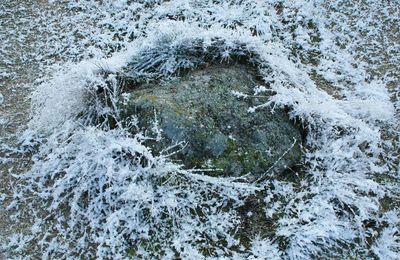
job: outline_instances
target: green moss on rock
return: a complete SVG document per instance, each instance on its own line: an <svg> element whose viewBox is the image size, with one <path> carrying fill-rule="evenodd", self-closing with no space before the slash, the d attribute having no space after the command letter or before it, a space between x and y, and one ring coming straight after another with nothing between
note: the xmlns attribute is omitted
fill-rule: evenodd
<svg viewBox="0 0 400 260"><path fill-rule="evenodd" d="M188 168L199 168L216 169L210 174L221 176L240 176L250 172L256 177L260 176L272 167L273 172L282 172L285 168L298 164L302 156L300 146L301 136L300 129L290 121L286 112L280 109L271 112L267 109L252 113L248 112L249 108L266 102L268 97L257 97L239 98L233 95L232 91L251 94L254 87L263 84L257 79L257 74L253 69L243 65L215 65L191 72L182 77L165 82L145 84L132 92L131 98L125 106L125 117L135 114L139 117L139 126L149 134L156 117L159 127L163 133L164 139L158 142L148 143L154 151L158 152L178 142L187 142L186 146L181 153L174 155L173 159L180 160ZM282 158L280 157L289 149L291 150ZM290 149L295 139L296 145Z"/></svg>

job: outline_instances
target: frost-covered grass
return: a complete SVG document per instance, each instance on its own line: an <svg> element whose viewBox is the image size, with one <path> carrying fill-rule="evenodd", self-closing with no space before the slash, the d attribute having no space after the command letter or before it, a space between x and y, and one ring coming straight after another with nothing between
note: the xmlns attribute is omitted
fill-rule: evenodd
<svg viewBox="0 0 400 260"><path fill-rule="evenodd" d="M398 79L399 44L394 41L389 50L376 51L378 44L363 44L363 37L384 34L389 22L399 23L398 17L390 12L399 8L393 3L376 5L374 1L364 1L350 5L342 1L335 1L328 5L322 1L178 1L78 1L67 4L68 16L49 21L47 30L60 33L43 51L45 58L55 56L68 62L57 67L51 77L44 78L32 95L32 118L21 141L25 150L34 152L34 165L28 173L19 176L10 209L23 206L29 209L32 221L31 234L16 234L4 247L17 255L34 254L48 258L70 257L123 258L128 257L159 258L238 258L297 259L342 257L395 259L399 252L399 212L395 205L383 208L382 201L395 201L398 197L398 113L398 102L393 95ZM156 155L143 144L146 139L163 137L132 131L140 118L133 118L128 122L120 118L121 75L137 80L169 77L179 70L198 67L207 62L232 62L237 58L256 66L267 87L275 93L265 104L248 111L254 113L277 107L288 107L292 119L301 123L306 129L304 169L289 176L267 176L262 183L249 183L246 179L216 178L188 169L169 159L169 153L180 151L173 148ZM262 218L269 223L268 231L261 227L253 234L244 234L240 227L246 217L239 211L247 206L247 200L261 196ZM372 54L392 65L389 75L378 71L377 64L363 58ZM399 36L398 29L387 35ZM373 17L386 17L380 23ZM255 94L264 90L256 85Z"/></svg>

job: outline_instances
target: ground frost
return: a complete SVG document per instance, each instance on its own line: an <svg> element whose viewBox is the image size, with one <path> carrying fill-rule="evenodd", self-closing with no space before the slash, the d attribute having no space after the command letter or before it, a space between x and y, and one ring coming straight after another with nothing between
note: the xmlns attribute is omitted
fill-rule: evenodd
<svg viewBox="0 0 400 260"><path fill-rule="evenodd" d="M395 202L398 197L398 90L399 30L389 26L400 22L395 13L399 5L386 3L376 6L375 1L362 1L350 4L346 1L335 1L327 4L323 1L202 1L177 0L173 1L80 1L70 2L56 1L65 15L52 17L52 9L28 25L41 25L34 29L51 35L33 52L37 59L56 65L40 70L53 72L37 81L32 96L32 112L28 127L20 139L26 152L34 153L32 168L24 174L17 174L10 208L27 207L31 214L31 232L12 236L4 245L4 250L14 255L37 254L45 258L69 257L124 258L129 257L160 258L245 258L292 259L344 257L394 259L399 252L399 212ZM287 108L292 119L302 124L306 128L304 167L288 176L266 175L262 182L252 183L243 178L215 178L187 169L168 158L173 149L155 155L143 142L151 137L140 131L134 134L126 128L136 128L138 117L124 123L120 116L119 104L123 90L122 78L139 81L171 77L175 72L221 62L227 63L239 60L255 65L269 90L275 94L262 105L253 108L248 112L258 113L264 109ZM255 212L239 213L252 200L262 202L262 218L268 228L264 233L246 234L239 226ZM4 40L3 53L8 54L13 43ZM255 86L254 94L265 91L264 86ZM373 41L378 35L383 36L378 43Z"/></svg>

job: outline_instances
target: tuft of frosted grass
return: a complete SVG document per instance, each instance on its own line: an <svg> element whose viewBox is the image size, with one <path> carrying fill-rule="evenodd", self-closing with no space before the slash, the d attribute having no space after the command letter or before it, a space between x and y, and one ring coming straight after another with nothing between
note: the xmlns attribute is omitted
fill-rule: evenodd
<svg viewBox="0 0 400 260"><path fill-rule="evenodd" d="M36 180L24 191L31 194L31 199L21 198L25 203L34 205L46 200L46 209L33 209L32 213L36 214L37 218L32 229L41 252L51 258L65 254L73 256L89 256L101 258L124 258L127 249L134 247L138 255L143 257L162 256L161 249L166 248L184 256L189 248L201 247L212 251L217 249L211 247L211 240L216 243L215 248L220 247L218 237L232 240L232 247L239 242L228 233L238 224L236 213L229 208L221 211L228 203L240 205L242 196L247 196L257 190L250 185L234 186L224 184L216 178L197 178L177 165L168 161L166 155L153 156L150 150L141 144L142 136L132 136L122 130L111 130L105 131L91 127L85 128L64 124L63 129L73 130L73 134L50 135L38 155L44 159L37 161L29 173L21 177L23 181ZM42 234L44 227L47 233Z"/></svg>
<svg viewBox="0 0 400 260"><path fill-rule="evenodd" d="M397 209L392 211L387 212L383 215L382 220L386 225L381 232L381 234L372 246L372 250L376 256L380 259L397 259L400 252L400 247L399 224L399 213Z"/></svg>
<svg viewBox="0 0 400 260"><path fill-rule="evenodd" d="M255 237L255 238L251 243L251 251L254 255L249 256L248 260L249 259L260 259L264 258L273 259L282 259L282 254L276 244L275 244L271 241L267 239L263 239L259 237Z"/></svg>
<svg viewBox="0 0 400 260"><path fill-rule="evenodd" d="M60 31L64 38L50 40L46 55L60 56L67 60L87 60L63 65L39 86L32 95L32 118L22 140L26 146L39 141L32 170L19 177L12 207L26 206L33 216L31 234L14 236L6 248L22 254L37 254L45 258L69 257L73 258L86 257L123 259L129 256L148 258L205 258L242 258L295 259L342 257L352 251L363 256L392 257L398 252L397 214L380 214L380 200L385 196L394 197L398 191L388 184L376 182L374 177L394 171L385 161L388 146L382 136L383 127L396 125L395 110L387 90L388 78L371 79L369 65L360 61L355 53L355 45L340 46L352 39L362 40L342 13L355 9L356 5L346 6L345 1L334 1L328 5L322 1L202 1L177 0L173 1L141 1L129 4L125 1L76 1L65 6L72 12L60 23L66 28L77 26L76 31ZM127 122L121 122L119 104L123 90L118 79L122 75L138 81L169 78L183 69L193 69L209 63L232 62L241 59L256 67L268 90L275 94L262 105L251 109L255 113L278 107L288 107L291 118L303 124L307 131L303 172L293 172L292 181L278 180L278 176L269 176L261 183L249 183L244 179L226 179L210 177L188 169L170 160L167 153L155 154L142 143L149 138L162 138L154 128L156 137L130 131L123 127ZM264 194L264 216L274 224L269 234L254 234L248 247L243 247L238 228L242 219L237 210L254 194ZM368 227L364 223L371 221L393 223L384 228ZM365 29L372 35L385 27L364 27L361 22L355 27ZM375 3L365 1L369 11L374 9ZM255 85L254 94L267 90ZM139 117L128 123L134 129ZM60 29L50 22L48 30ZM79 33L81 40L77 41L73 33ZM390 60L397 61L395 53ZM337 31L341 25L345 31ZM371 233L374 241L370 246Z"/></svg>

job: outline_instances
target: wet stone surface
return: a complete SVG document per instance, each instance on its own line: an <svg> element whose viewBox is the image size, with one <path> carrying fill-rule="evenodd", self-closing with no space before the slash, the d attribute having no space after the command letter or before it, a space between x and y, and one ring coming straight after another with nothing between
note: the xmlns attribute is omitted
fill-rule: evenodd
<svg viewBox="0 0 400 260"><path fill-rule="evenodd" d="M172 159L180 161L188 168L207 169L215 169L207 174L218 176L241 176L249 173L256 178L260 177L266 172L280 172L299 163L302 154L300 149L301 137L300 129L289 120L287 113L277 108L273 113L268 108L249 113L249 108L266 102L268 98L266 91L259 96L252 96L254 87L262 84L258 79L255 70L243 65L215 65L190 72L184 76L173 79L167 82L161 82L145 84L131 92L128 100L125 104L125 118L136 114L139 119L139 126L147 136L156 136L152 130L155 120L162 131L163 140L159 141L146 141L148 145L157 153L179 142L185 142L186 145L182 151L172 156ZM232 91L252 95L246 98L234 95Z"/></svg>

